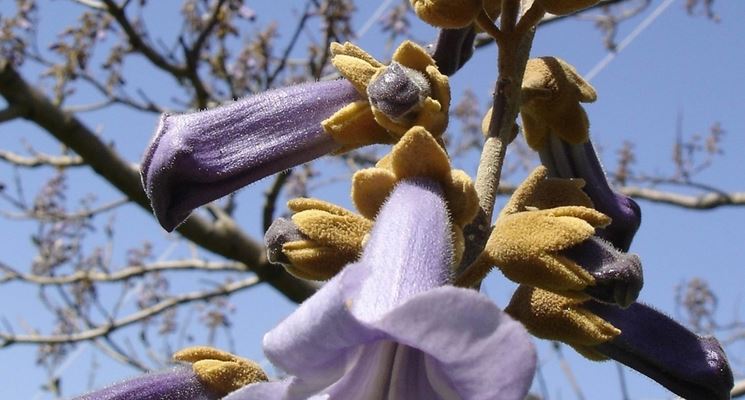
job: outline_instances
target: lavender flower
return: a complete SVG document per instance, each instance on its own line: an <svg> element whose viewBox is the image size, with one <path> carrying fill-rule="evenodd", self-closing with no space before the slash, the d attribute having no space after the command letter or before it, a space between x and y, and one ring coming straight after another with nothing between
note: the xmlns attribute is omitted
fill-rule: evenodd
<svg viewBox="0 0 745 400"><path fill-rule="evenodd" d="M621 334L610 341L596 346L597 351L630 367L650 377L674 393L688 400L724 400L730 398L730 391L733 386L733 376L725 354L719 342L712 336L699 337L667 316L643 304L635 303L626 309L622 309L590 300L584 307L612 324L621 330Z"/></svg>
<svg viewBox="0 0 745 400"><path fill-rule="evenodd" d="M204 384L198 380L197 375L190 369L182 366L167 371L142 375L132 379L126 380L76 398L73 400L180 400L184 399L197 400L215 400L220 399L222 395L212 391Z"/></svg>
<svg viewBox="0 0 745 400"><path fill-rule="evenodd" d="M509 318L484 296L470 290L450 286L453 244L447 208L440 186L427 178L404 179L395 189L381 210L359 262L349 265L264 338L264 350L270 360L290 376L282 381L250 385L229 395L225 400L322 398L329 399L485 399L522 400L530 386L536 362L534 350L522 326Z"/></svg>
<svg viewBox="0 0 745 400"><path fill-rule="evenodd" d="M586 183L583 189L593 202L595 209L610 217L613 221L610 225L597 231L598 236L610 242L617 248L623 251L628 251L634 236L641 223L641 210L637 203L629 197L613 191L609 184L590 140L580 144L570 144L555 135L549 135L546 145L539 150L541 161L548 168L551 175L563 178L582 178Z"/></svg>
<svg viewBox="0 0 745 400"><path fill-rule="evenodd" d="M671 391L689 400L727 400L733 384L733 376L724 352L716 338L698 336L665 315L643 304L634 303L625 309L591 300L585 295L565 296L539 289L521 285L516 291L506 310L512 316L521 321L530 332L536 336L569 344L586 357L595 360L614 359L650 377Z"/></svg>
<svg viewBox="0 0 745 400"><path fill-rule="evenodd" d="M171 231L188 217L193 209L223 196L262 178L316 158L338 149L343 146L324 130L320 123L349 104L362 98L347 80L303 84L266 92L206 111L176 115L163 114L154 138L145 154L141 167L142 182L158 221L166 230Z"/></svg>

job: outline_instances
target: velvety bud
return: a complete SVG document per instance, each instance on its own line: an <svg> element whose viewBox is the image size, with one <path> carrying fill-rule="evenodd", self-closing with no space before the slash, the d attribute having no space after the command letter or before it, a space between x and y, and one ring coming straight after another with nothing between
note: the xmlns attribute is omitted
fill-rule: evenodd
<svg viewBox="0 0 745 400"><path fill-rule="evenodd" d="M474 51L474 43L476 32L473 26L455 29L440 29L434 51L432 56L436 63L438 70L447 76L451 76L461 68L471 57Z"/></svg>
<svg viewBox="0 0 745 400"><path fill-rule="evenodd" d="M473 22L482 10L483 4L483 0L410 0L412 7L419 18L425 22L434 26L442 28L459 28L468 26Z"/></svg>
<svg viewBox="0 0 745 400"><path fill-rule="evenodd" d="M274 221L266 232L264 238L265 244L267 248L267 254L269 262L287 265L291 263L282 250L283 245L288 242L304 240L308 239L291 220L284 218L279 218Z"/></svg>
<svg viewBox="0 0 745 400"><path fill-rule="evenodd" d="M392 120L398 122L403 122L414 112L418 110L426 97L430 95L430 86L426 77L420 72L397 63L393 61L384 71L371 81L367 88L370 104L382 112Z"/></svg>
<svg viewBox="0 0 745 400"><path fill-rule="evenodd" d="M584 289L585 293L602 302L613 303L623 307L627 307L636 300L643 285L643 278L641 262L637 255L625 253L618 250L611 244L597 237L593 236L585 241L562 252L562 254L575 262L589 272L595 280L595 284Z"/></svg>
<svg viewBox="0 0 745 400"><path fill-rule="evenodd" d="M611 188L591 141L580 144L570 144L551 134L546 145L539 152L542 163L548 168L552 176L564 178L582 178L587 184L582 188L592 201L594 208L613 219L611 224L597 231L597 235L611 243L621 251L627 251L630 247L635 234L641 223L641 210L637 203L629 197L616 192Z"/></svg>

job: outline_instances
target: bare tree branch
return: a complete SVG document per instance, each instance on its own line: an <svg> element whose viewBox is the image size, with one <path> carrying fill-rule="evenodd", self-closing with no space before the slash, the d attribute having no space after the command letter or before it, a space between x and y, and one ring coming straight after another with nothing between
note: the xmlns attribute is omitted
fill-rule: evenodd
<svg viewBox="0 0 745 400"><path fill-rule="evenodd" d="M14 344L58 344L80 342L108 336L114 331L157 315L171 308L188 303L208 300L215 297L229 295L256 285L261 281L256 277L251 277L235 282L229 283L208 291L198 291L171 297L127 316L97 327L72 334L47 336L34 334L26 335L16 335L4 333L0 333L0 349Z"/></svg>
<svg viewBox="0 0 745 400"><path fill-rule="evenodd" d="M5 122L12 120L21 116L21 112L15 107L7 107L7 108L0 110L0 123Z"/></svg>
<svg viewBox="0 0 745 400"><path fill-rule="evenodd" d="M8 151L0 150L0 160L19 166L31 168L35 168L43 166L49 166L58 168L78 166L85 165L81 157L75 155L65 156L56 156L38 153L31 157L27 157Z"/></svg>
<svg viewBox="0 0 745 400"><path fill-rule="evenodd" d="M47 276L23 273L0 263L0 270L5 271L5 275L0 277L0 284L10 281L17 280L40 285L57 285L75 283L83 281L116 282L141 276L153 272L176 271L194 270L219 272L247 272L248 268L245 264L236 262L213 262L196 259L178 260L157 262L145 265L138 265L128 266L111 273L95 271L78 271L72 274L63 276Z"/></svg>
<svg viewBox="0 0 745 400"><path fill-rule="evenodd" d="M723 206L740 206L745 205L745 192L734 192L730 193L716 192L711 192L696 196L678 194L646 188L632 187L623 187L618 190L624 194L636 198L685 208L696 209L711 209Z"/></svg>
<svg viewBox="0 0 745 400"><path fill-rule="evenodd" d="M8 64L0 60L0 93L8 103L26 111L24 117L37 124L77 153L95 172L103 177L133 201L145 209L151 212L149 202L141 186L139 173L74 116L67 114L51 103L46 96L31 86ZM178 232L199 246L230 259L244 263L264 281L268 282L291 300L300 302L316 291L314 286L290 275L281 267L270 264L267 259L263 245L249 237L228 217L220 219L217 223L213 224L193 214L187 221L178 228Z"/></svg>

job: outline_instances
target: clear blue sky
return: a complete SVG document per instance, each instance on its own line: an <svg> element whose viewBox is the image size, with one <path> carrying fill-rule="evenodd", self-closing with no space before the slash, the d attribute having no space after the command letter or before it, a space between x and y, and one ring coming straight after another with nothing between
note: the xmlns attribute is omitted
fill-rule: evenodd
<svg viewBox="0 0 745 400"><path fill-rule="evenodd" d="M745 62L742 42L745 31L739 17L745 14L745 2L720 0L714 5L722 20L717 24L703 17L689 17L684 10L684 1L676 1L592 81L600 96L597 102L587 107L591 121L593 140L605 149L603 156L607 165L615 166L615 152L625 140L635 143L638 171L665 174L671 173L671 146L676 134L676 117L683 114L683 134L703 133L716 121L727 131L723 144L725 155L697 179L726 190L745 191L745 82L742 78ZM696 275L707 279L719 297L719 319L724 322L743 317L741 310L745 272L745 209L725 208L709 211L688 211L641 201L644 221L631 250L641 255L646 281L640 299L674 316L674 287ZM240 308L233 318L237 353L261 361L260 337L293 309L293 305L269 289L264 287L242 292L231 300ZM565 21L542 29L537 33L532 56L554 55L571 62L582 73L589 71L605 56L600 33L587 21ZM108 111L83 114L82 119L112 141L128 160L137 162L152 133L157 115L134 115L112 107ZM16 346L0 351L0 399L27 399L36 398L45 375L34 364L34 348ZM135 207L127 207L117 212L117 256L121 262L125 247L147 238L155 243L155 254L167 252L172 242L147 214ZM562 352L569 361L587 399L621 399L614 363L590 363L567 348ZM33 289L19 284L5 285L0 292L0 316L16 326L22 318L43 331L49 327ZM471 88L486 103L495 79L495 49L479 50L470 63L450 80L456 100L465 88ZM0 261L21 268L28 268L33 255L29 237L34 225L27 223L0 226ZM38 149L53 152L58 148L47 134L24 122L0 125L0 148L23 152L22 137ZM59 28L72 22L80 8L69 1L42 1L41 45L49 44ZM551 400L576 399L562 372L559 361L546 342L535 340L541 350L541 361ZM84 389L95 350L87 344L69 364L63 383L66 395L77 393ZM238 220L249 232L258 236L258 198L267 184L266 180L241 191ZM69 184L74 195L95 191L102 203L120 196L89 171L71 171ZM147 16L152 33L176 31L177 1L151 2ZM664 399L673 397L656 383L630 370L625 371L632 399ZM157 100L170 101L174 88L169 78L150 72L133 75L132 85L159 90L148 92ZM288 21L297 2L252 2L260 23L271 20ZM501 306L507 303L513 286L496 272L487 281L483 289ZM133 372L129 369L107 361L104 355L95 356L106 368L95 378L99 385ZM390 55L375 27L358 42L382 60ZM349 207L348 188L341 183L316 195ZM412 18L415 37L423 42L433 39L435 30ZM354 26L360 28L381 2L369 2L355 15ZM655 1L644 14L623 25L617 40L621 40L661 1ZM189 274L181 274L173 283L173 292L193 291ZM12 169L0 164L0 182L12 180ZM27 193L34 193L40 182L39 175L30 175ZM473 175L477 159L466 160L460 165ZM73 100L82 103L92 100L91 93L81 92ZM143 71L142 63L135 61L126 64L131 72ZM0 2L0 13L6 14L13 7L8 0ZM36 70L24 69L25 78L35 81ZM290 33L280 25L280 40L288 40ZM743 359L742 347L729 357ZM176 255L187 251L184 245L176 247Z"/></svg>

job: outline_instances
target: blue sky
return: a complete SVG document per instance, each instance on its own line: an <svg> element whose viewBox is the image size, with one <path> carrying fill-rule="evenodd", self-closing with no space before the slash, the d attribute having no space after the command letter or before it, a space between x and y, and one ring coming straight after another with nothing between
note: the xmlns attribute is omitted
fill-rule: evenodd
<svg viewBox="0 0 745 400"><path fill-rule="evenodd" d="M745 191L745 82L742 78L745 62L742 46L745 30L738 17L745 13L745 2L717 1L714 8L721 17L721 23L686 15L683 0L675 2L591 81L599 93L597 102L587 106L594 142L602 147L605 164L615 166L615 153L626 140L635 145L638 172L672 174L671 155L678 115L682 115L683 134L703 133L716 121L727 131L723 144L724 156L696 179L726 190ZM676 285L697 276L704 277L719 296L718 316L724 323L742 317L742 284L745 280L745 209L725 208L708 211L690 211L641 201L644 221L631 249L642 257L646 282L640 299L674 316L674 292ZM240 311L233 315L236 352L261 361L260 337L293 309L293 305L266 287L241 292L232 299ZM543 28L537 34L531 56L555 55L570 62L582 73L590 71L606 54L599 34L588 21L566 21ZM157 116L132 114L118 107L82 115L83 120L113 142L128 160L137 162L155 126ZM15 346L0 351L0 377L13 385L0 385L0 399L36 399L45 375L34 364L33 348ZM145 212L132 206L117 211L117 258L123 259L124 247L147 238L155 242L155 253L185 254L187 247L173 243ZM565 347L562 354L568 360L587 399L621 399L614 363L590 363ZM480 49L466 67L451 79L455 100L469 87L486 103L495 79L495 48ZM0 290L0 316L16 325L22 318L42 330L47 326L33 288L13 283ZM106 366L95 379L100 384L133 373L130 369L105 360L87 345L66 365L64 387L67 394L79 393L87 383L87 371L94 358ZM27 223L0 226L1 262L27 269L33 254L28 236L34 225ZM58 147L45 133L26 123L0 124L0 148L23 152L23 138L39 150L54 152ZM545 342L536 340L541 350L542 371L551 400L576 398L561 369L560 361ZM42 44L50 43L59 28L72 22L81 8L68 1L42 2ZM157 100L169 101L175 88L170 79L143 67L144 63L134 58L126 64L133 77L132 84L146 89ZM237 220L251 233L258 236L257 211L267 179L241 191ZM94 191L103 203L120 196L101 180L87 171L72 171L69 176L72 195ZM174 2L153 2L146 16L152 32L175 32L177 9ZM632 371L625 370L631 399L665 399L673 397L652 381ZM247 2L257 13L259 23L274 20L287 22L297 2ZM507 302L514 286L495 272L487 280L483 289L501 306ZM389 52L374 27L357 42L381 59L386 59ZM315 195L350 207L347 185L340 183ZM361 4L352 25L361 28L381 3ZM656 0L646 12L623 25L618 36L619 42L662 2ZM435 30L413 19L415 38L425 42L434 38ZM192 275L182 274L173 283L174 292L193 291ZM473 175L477 158L464 159L460 166ZM12 180L12 169L0 165L0 182ZM72 99L83 104L95 98L85 90ZM28 178L28 194L42 182L37 174ZM23 69L26 78L35 81L35 69ZM12 4L0 1L0 13L5 14ZM743 359L741 346L728 356ZM287 40L291 33L279 28L280 40Z"/></svg>

